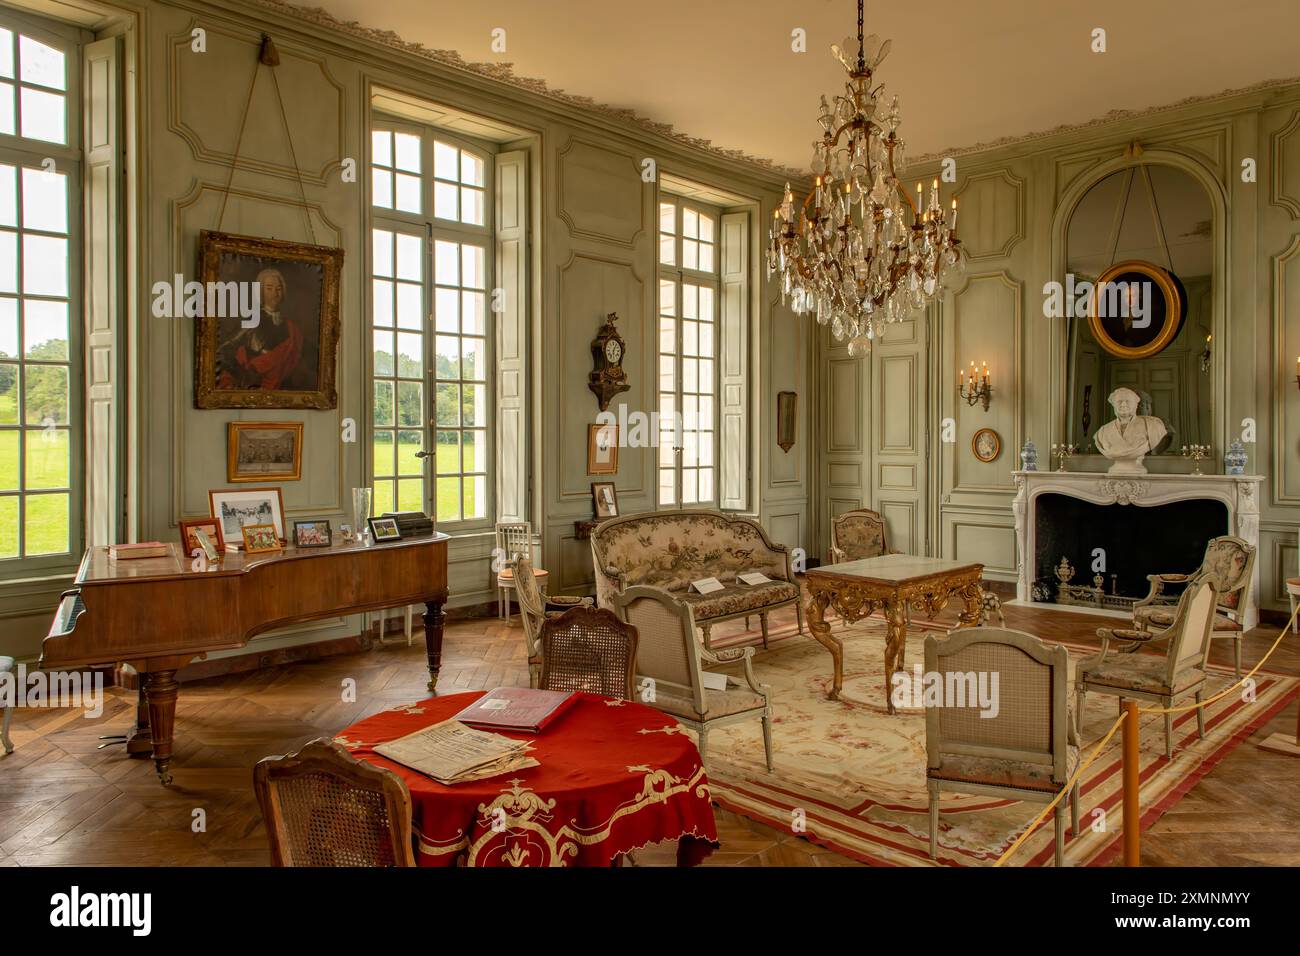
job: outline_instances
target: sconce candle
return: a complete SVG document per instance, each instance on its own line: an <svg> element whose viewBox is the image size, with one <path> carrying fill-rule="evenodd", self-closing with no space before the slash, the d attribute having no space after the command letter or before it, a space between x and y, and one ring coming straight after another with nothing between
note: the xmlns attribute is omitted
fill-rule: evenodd
<svg viewBox="0 0 1300 956"><path fill-rule="evenodd" d="M977 371L974 361L970 361L969 378L968 384L965 370L959 371L959 394L971 406L980 403L987 412L991 396L990 372L985 361Z"/></svg>

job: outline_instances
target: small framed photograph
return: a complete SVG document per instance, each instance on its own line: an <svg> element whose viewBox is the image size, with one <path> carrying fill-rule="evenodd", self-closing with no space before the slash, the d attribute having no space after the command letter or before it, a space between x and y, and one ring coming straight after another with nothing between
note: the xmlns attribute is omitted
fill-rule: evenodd
<svg viewBox="0 0 1300 956"><path fill-rule="evenodd" d="M592 482L591 487L594 514L597 520L601 520L619 515L615 486L613 482Z"/></svg>
<svg viewBox="0 0 1300 956"><path fill-rule="evenodd" d="M211 516L218 520L223 538L229 544L240 544L243 540L241 530L245 525L273 524L281 541L285 539L284 509L281 491L277 486L252 489L209 490Z"/></svg>
<svg viewBox="0 0 1300 956"><path fill-rule="evenodd" d="M301 476L303 422L270 422L232 421L227 424L227 480L232 483L247 482L263 482L267 480L299 480Z"/></svg>
<svg viewBox="0 0 1300 956"><path fill-rule="evenodd" d="M377 543L401 540L401 534L395 519L391 518L371 517L368 522L373 541Z"/></svg>
<svg viewBox="0 0 1300 956"><path fill-rule="evenodd" d="M1000 455L1000 437L996 431L990 428L982 428L974 434L972 441L972 452L979 461L987 463L994 461Z"/></svg>
<svg viewBox="0 0 1300 956"><path fill-rule="evenodd" d="M219 562L223 554L206 529L199 527L194 529L193 535L209 565ZM219 528L215 531L219 536Z"/></svg>
<svg viewBox="0 0 1300 956"><path fill-rule="evenodd" d="M332 545L332 530L329 520L305 520L295 521L293 526L295 547L303 548L327 547Z"/></svg>
<svg viewBox="0 0 1300 956"><path fill-rule="evenodd" d="M589 423L588 441L587 470L588 475L613 475L618 473L618 426L614 424Z"/></svg>
<svg viewBox="0 0 1300 956"><path fill-rule="evenodd" d="M209 540L213 542L218 551L224 550L225 544L219 521L213 517L196 519L184 520L179 521L179 532L182 546L185 556L193 557L196 550L206 550L198 538L196 532L200 530L204 531Z"/></svg>
<svg viewBox="0 0 1300 956"><path fill-rule="evenodd" d="M241 532L245 553L250 554L277 552L282 550L280 538L273 524L243 525Z"/></svg>

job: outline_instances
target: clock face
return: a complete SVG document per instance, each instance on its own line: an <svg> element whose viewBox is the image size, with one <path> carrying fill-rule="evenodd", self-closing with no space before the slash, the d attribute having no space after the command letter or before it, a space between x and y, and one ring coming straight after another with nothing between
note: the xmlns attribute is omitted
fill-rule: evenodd
<svg viewBox="0 0 1300 956"><path fill-rule="evenodd" d="M608 362L612 364L618 364L621 360L623 349L621 343L616 339L611 338L606 341L605 348L605 355Z"/></svg>

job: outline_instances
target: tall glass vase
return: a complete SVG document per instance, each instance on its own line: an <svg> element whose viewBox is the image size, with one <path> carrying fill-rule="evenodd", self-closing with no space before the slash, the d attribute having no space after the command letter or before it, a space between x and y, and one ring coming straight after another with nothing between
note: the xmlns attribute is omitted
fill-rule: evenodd
<svg viewBox="0 0 1300 956"><path fill-rule="evenodd" d="M353 527L358 540L364 542L369 535L368 519L371 513L372 497L372 488L352 488Z"/></svg>

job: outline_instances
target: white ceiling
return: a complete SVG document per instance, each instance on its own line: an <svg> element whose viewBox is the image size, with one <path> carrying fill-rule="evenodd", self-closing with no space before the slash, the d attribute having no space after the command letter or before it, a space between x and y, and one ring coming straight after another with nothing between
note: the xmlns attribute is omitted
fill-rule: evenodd
<svg viewBox="0 0 1300 956"><path fill-rule="evenodd" d="M1295 38L1300 34L1300 2L1289 0L1014 0L930 0L922 5L868 1L865 31L893 39L892 51L875 78L900 97L908 155L926 154L1098 119L1113 110L1142 109L1300 74ZM842 89L843 68L830 55L828 45L856 32L856 8L850 0L310 0L338 18L389 31L433 49L456 50L468 61L513 62L516 74L545 80L549 86L672 124L679 132L802 170L810 157L819 95ZM1108 53L1090 52L1091 31L1106 29ZM791 52L791 30L806 29L808 52ZM491 52L491 31L506 29L506 53Z"/></svg>

